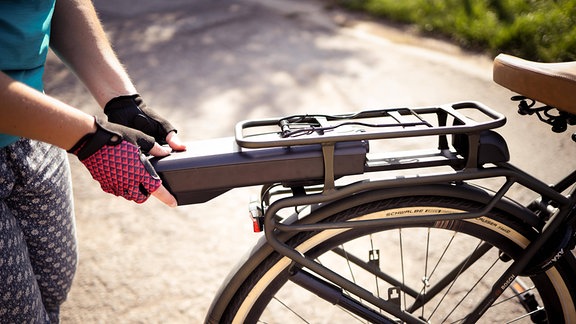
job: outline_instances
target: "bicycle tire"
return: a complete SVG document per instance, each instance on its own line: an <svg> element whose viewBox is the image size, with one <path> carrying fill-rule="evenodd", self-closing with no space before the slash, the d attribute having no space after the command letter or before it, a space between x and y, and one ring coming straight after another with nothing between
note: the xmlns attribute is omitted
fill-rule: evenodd
<svg viewBox="0 0 576 324"><path fill-rule="evenodd" d="M286 244L324 263L324 255L331 254L335 247L343 246L347 249L361 240L383 243L389 246L390 238L378 239L376 235L392 233L402 241L403 249L420 242L401 237L433 232L433 236L426 236L427 248L450 246L450 250L455 246L461 250L466 245L477 246L478 242L486 242L495 247L490 254L490 261L505 267L509 264L502 260L500 251L514 258L536 234L534 229L521 220L522 215L511 215L509 211L495 210L478 219L430 223L418 223L402 228L395 226L372 228L310 232L299 233L288 240ZM277 295L289 286L295 286L289 281L291 261L273 252L261 260L250 260L259 263L238 287L218 322L225 323L253 323L261 321L262 314L273 317L262 322L292 322L287 316L292 316L295 309L283 310L285 301L278 303ZM483 207L480 203L459 197L446 197L430 195L409 197L395 197L362 203L324 218L323 222L347 221L394 215L411 216L428 213L431 208L446 213L457 211L473 211ZM555 267L542 274L523 279L531 282L536 288L530 293L535 294L539 306L544 308L545 313L539 312L539 318L548 323L571 323L576 319L574 306L576 282L573 278L576 263L572 254L567 254ZM441 300L439 309L428 306L415 310L423 319L432 322L457 322L465 317L467 309L461 300L450 294L438 295ZM312 316L312 323L319 318L333 322L341 322L355 317L345 311L342 317L337 317L334 307L322 314L315 314L320 310L327 310L327 304L317 303L313 294L304 297L298 292L283 292L298 306L305 305L303 313L293 317L299 321L301 316ZM405 266L395 278L402 278L402 285L385 284L381 279L369 278L376 282L378 294L389 289L400 289L400 307L404 310L414 302L414 298L405 293L403 286L417 287L423 276L430 282L430 273L419 273L408 279L405 273L410 270ZM512 315L514 320L527 313L516 298L511 298L512 305L504 309L493 307L481 321L491 323L504 321L503 315ZM345 276L358 278L358 267L350 265L350 260L345 260L339 265L332 265L331 269L342 268ZM414 247L412 252L397 250L404 263L413 262L420 256L421 247ZM429 239L447 235L451 238L453 233L459 240L458 244L430 244ZM477 281L472 290L478 290L482 287L491 287L491 282ZM435 253L435 261L444 261L445 250ZM461 292L460 287L449 286L451 292ZM455 281L459 286L463 281L463 276L459 276ZM505 292L500 300L510 297L510 292ZM389 262L388 256L381 257L380 262ZM280 308L267 309L277 304ZM432 258L423 258L432 264ZM450 258L457 256L451 251ZM462 258L457 258L456 263L461 262ZM474 268L480 268L479 264L475 264ZM523 319L532 319L528 315ZM478 275L471 273L471 278ZM315 217L313 212L309 217ZM462 314L459 309L465 309Z"/></svg>

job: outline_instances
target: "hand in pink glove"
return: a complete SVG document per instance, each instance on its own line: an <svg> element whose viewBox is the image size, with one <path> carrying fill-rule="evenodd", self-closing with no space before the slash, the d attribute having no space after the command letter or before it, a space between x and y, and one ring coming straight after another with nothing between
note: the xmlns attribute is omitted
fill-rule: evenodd
<svg viewBox="0 0 576 324"><path fill-rule="evenodd" d="M147 153L154 147L155 138L130 128L96 119L97 131L82 138L69 152L77 155L79 159L87 168L94 179L98 181L104 191L140 203L146 201L149 196L161 186L161 180L147 159L142 152Z"/></svg>

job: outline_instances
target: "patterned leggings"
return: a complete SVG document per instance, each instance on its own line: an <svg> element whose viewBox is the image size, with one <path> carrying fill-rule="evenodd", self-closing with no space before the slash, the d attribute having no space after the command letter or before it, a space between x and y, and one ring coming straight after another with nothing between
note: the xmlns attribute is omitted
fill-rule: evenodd
<svg viewBox="0 0 576 324"><path fill-rule="evenodd" d="M64 302L69 291L76 268L77 257L70 172L66 154L63 150L47 144L26 139L22 139L8 147L0 148L0 323L58 323L60 305Z"/></svg>

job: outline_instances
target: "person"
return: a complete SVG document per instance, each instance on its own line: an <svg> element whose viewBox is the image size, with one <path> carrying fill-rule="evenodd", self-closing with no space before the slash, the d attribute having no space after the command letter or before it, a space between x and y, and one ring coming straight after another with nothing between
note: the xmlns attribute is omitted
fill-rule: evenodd
<svg viewBox="0 0 576 324"><path fill-rule="evenodd" d="M0 115L0 323L58 323L59 309L69 291L77 263L74 219L69 168L66 151L77 156L105 191L140 203L145 201L151 194L170 206L176 206L175 198L166 190L142 153L163 157L173 150L185 150L173 126L146 106L112 49L90 0L2 0L0 4ZM43 93L42 79L48 46L78 76L104 111L108 118L96 118Z"/></svg>

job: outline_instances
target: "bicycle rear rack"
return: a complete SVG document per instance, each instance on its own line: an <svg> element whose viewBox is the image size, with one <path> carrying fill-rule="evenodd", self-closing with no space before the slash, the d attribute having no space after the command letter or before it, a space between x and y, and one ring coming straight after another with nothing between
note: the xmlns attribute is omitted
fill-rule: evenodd
<svg viewBox="0 0 576 324"><path fill-rule="evenodd" d="M438 148L428 152L418 152L408 156L405 151L398 155L372 156L368 154L365 168L366 172L448 165L456 169L475 168L482 164L508 161L509 155L505 141L501 136L489 130L505 125L506 120L504 116L477 102L462 102L434 107L406 108L394 108L364 111L350 114L332 115L297 115L283 118L251 120L238 123L235 130L236 141L241 147L250 148L288 147L317 144L322 146L324 162L324 191L334 190L334 169L336 165L333 157L335 144L343 142L434 136L438 136ZM464 112L474 114L482 120L469 118ZM447 137L452 135L452 151Z"/></svg>
<svg viewBox="0 0 576 324"><path fill-rule="evenodd" d="M459 169L474 167L485 163L508 161L508 152L504 140L497 134L489 130L506 124L504 116L477 102L463 102L435 107L409 108L395 108L365 111L349 114L331 115L305 115L280 118L244 121L237 124L234 137L189 143L187 152L175 153L168 157L151 159L152 163L167 187L177 199L179 205L205 202L233 188L247 186L279 183L292 187L296 185L323 184L324 193L335 189L335 180L340 177L368 172L446 165ZM383 155L369 153L368 141L372 140L404 138L438 136L438 147L428 152L419 152L408 155L404 152L397 156L390 152ZM452 136L452 145L449 145L448 136ZM473 120L468 114L476 115Z"/></svg>
<svg viewBox="0 0 576 324"><path fill-rule="evenodd" d="M356 113L335 115L301 115L279 118L243 121L237 124L235 131L236 141L241 147L250 148L281 147L314 144L325 144L350 141L384 139L455 134L472 134L503 126L507 120L503 115L478 102L461 102L435 107L405 108L393 108L364 111ZM473 112L478 112L486 119L482 121L473 120L460 112L466 110ZM276 132L253 131L257 128L263 128L271 126L280 127ZM452 117L454 121L452 125L447 125L448 117ZM252 133L247 132L252 129Z"/></svg>

